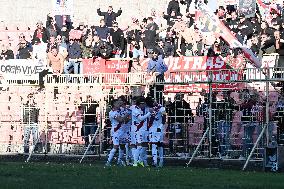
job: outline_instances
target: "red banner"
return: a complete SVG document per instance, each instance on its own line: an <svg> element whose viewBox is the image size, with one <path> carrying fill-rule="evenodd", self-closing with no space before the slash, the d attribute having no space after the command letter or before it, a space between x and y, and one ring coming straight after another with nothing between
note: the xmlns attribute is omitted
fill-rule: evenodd
<svg viewBox="0 0 284 189"><path fill-rule="evenodd" d="M121 60L111 59L107 60L99 58L97 59L84 59L82 60L83 64L83 73L86 74L106 73L117 73L115 72L124 73L128 73L129 64L129 60Z"/></svg>
<svg viewBox="0 0 284 189"><path fill-rule="evenodd" d="M234 73L226 71L220 71L231 67L226 63L230 62L230 65L235 68L240 68L243 64L242 58L229 59L225 59L220 57L211 57L201 56L199 57L178 57L166 58L164 59L165 63L168 67L168 70L165 74L165 81L169 83L178 83L178 82L182 83L187 82L195 83L197 84L181 85L169 85L165 86L165 92L199 92L203 89L208 89L208 84L198 84L198 82L203 82L208 81L209 76L205 70L212 70L212 81L228 80L240 77L242 73L236 72ZM119 83L123 83L127 80L126 75L120 74L119 73L128 73L129 61L125 60L104 60L102 59L93 61L93 59L83 59L84 69L84 74L107 73L115 73L119 71L117 76L111 75L105 77L105 82ZM235 84L214 84L212 88L234 88L238 86ZM143 59L139 62L142 66L144 71L146 71L149 59Z"/></svg>

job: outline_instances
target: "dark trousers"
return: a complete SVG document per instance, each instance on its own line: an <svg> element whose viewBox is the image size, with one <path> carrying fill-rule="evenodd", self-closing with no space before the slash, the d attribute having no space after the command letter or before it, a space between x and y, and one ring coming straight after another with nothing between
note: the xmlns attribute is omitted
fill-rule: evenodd
<svg viewBox="0 0 284 189"><path fill-rule="evenodd" d="M164 84L162 84L162 83L166 80L164 80L164 75L160 74L162 75L158 75L156 78L156 81L160 82L161 84L160 84L150 86L150 95L152 98L157 97L154 99L156 99L158 103L162 104L163 100L163 94L164 88Z"/></svg>

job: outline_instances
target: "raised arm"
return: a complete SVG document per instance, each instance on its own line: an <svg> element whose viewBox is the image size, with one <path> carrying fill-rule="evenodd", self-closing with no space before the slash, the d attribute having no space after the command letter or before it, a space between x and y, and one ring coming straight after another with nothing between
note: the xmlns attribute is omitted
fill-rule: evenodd
<svg viewBox="0 0 284 189"><path fill-rule="evenodd" d="M97 12L99 16L104 16L108 13L104 12L101 12L100 9L101 8L97 9Z"/></svg>

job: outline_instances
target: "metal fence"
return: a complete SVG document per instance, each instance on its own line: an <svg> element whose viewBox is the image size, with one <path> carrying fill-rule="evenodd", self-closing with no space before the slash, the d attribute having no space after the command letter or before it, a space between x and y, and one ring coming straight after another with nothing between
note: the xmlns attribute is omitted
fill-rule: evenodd
<svg viewBox="0 0 284 189"><path fill-rule="evenodd" d="M89 145L88 154L104 155L111 146L109 131L110 125L108 120L109 102L121 95L126 95L130 102L133 95L145 95L153 90L154 97L158 95L162 98L158 99L167 109L167 122L165 126L165 156L176 158L187 158L190 162L194 158L209 158L259 160L263 160L264 154L264 147L272 143L283 144L284 140L283 126L284 104L282 93L284 78L282 68L251 68L253 69L239 70L194 71L171 73L167 73L174 78L179 74L179 81L174 80L153 82L153 78L148 78L146 73L126 74L101 74L89 76L73 75L47 76L45 83L45 91L37 92L33 84L27 82L21 85L10 83L7 89L0 92L0 101L2 109L0 116L0 153L23 153L66 154L83 155ZM165 93L159 95L161 84L165 88L171 86L179 86L183 87L194 86L194 90L183 93ZM39 118L37 123L33 123L30 116L26 116L25 111L28 107L39 111ZM95 117L90 121L86 121L87 117ZM87 111L91 106L92 112ZM26 101L35 101L30 104ZM219 77L226 75L226 78Z"/></svg>

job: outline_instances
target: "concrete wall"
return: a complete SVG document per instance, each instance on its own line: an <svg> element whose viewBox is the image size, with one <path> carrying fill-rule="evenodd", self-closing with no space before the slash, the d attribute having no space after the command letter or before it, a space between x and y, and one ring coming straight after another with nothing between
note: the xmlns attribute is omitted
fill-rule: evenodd
<svg viewBox="0 0 284 189"><path fill-rule="evenodd" d="M113 6L116 12L121 6L123 11L122 16L118 18L118 22L123 25L131 20L132 16L138 17L142 17L149 16L151 9L154 8L157 10L165 11L168 3L171 0L74 0L74 14L73 21L78 22L79 20L82 21L94 23L98 23L100 18L97 14L96 10L100 7L102 11L105 11L109 5ZM47 13L52 12L52 7L51 0L0 0L0 21L3 21L11 28L15 27L15 25L24 27L26 25L30 26L34 26L37 20L41 20L45 22Z"/></svg>

